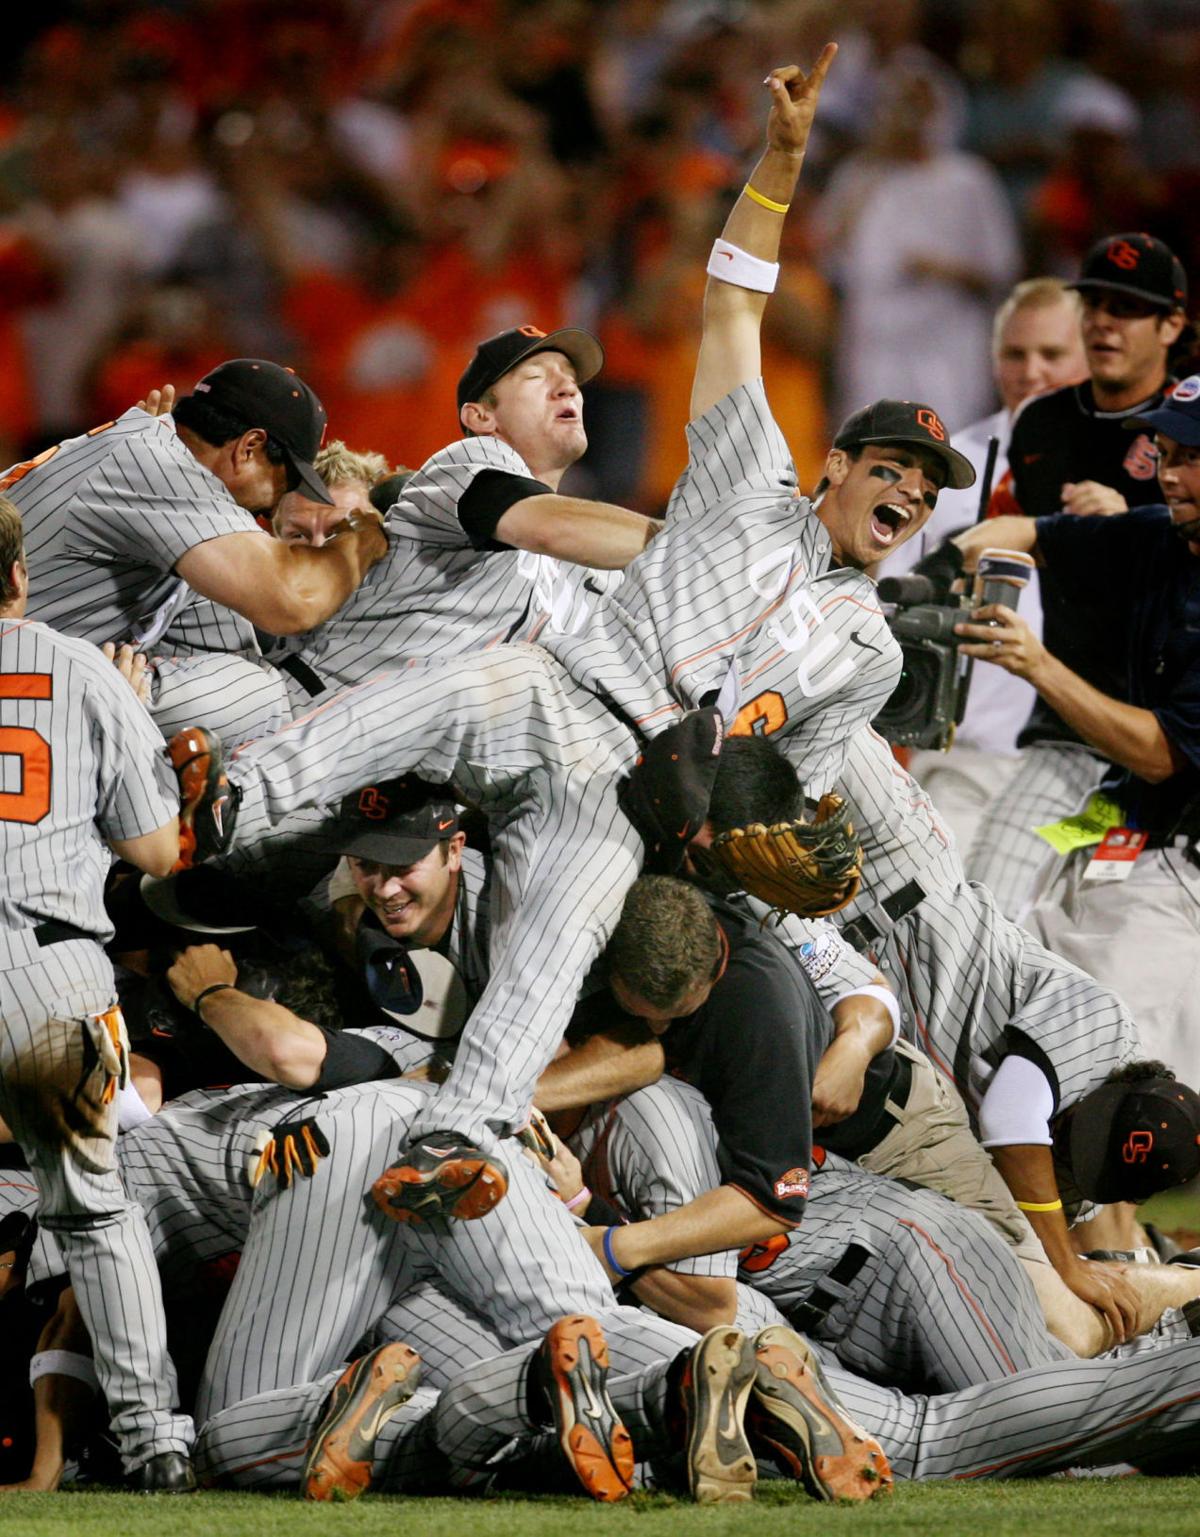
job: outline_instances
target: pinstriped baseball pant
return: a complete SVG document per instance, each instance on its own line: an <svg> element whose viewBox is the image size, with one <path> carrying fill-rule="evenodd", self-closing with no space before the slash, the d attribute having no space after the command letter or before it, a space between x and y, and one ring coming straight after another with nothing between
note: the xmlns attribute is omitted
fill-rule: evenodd
<svg viewBox="0 0 1200 1537"><path fill-rule="evenodd" d="M1058 857L1032 829L1077 813L1103 777L1106 762L1081 744L1045 742L1022 748L1019 767L982 815L973 841L963 860L968 878L989 888L1002 914L1021 923L1030 904L1034 900L1042 872L1053 867Z"/></svg>
<svg viewBox="0 0 1200 1537"><path fill-rule="evenodd" d="M116 1100L102 1101L106 1079L96 1027L89 1017L109 1007L115 998L111 966L97 943L75 939L39 951L31 938L29 955L13 954L0 974L0 1112L24 1152L39 1189L38 1221L56 1237L94 1347L96 1368L127 1468L136 1468L152 1454L190 1450L192 1421L178 1411L177 1378L166 1347L166 1328L159 1282L144 1217L123 1191L113 1158L117 1116Z"/></svg>
<svg viewBox="0 0 1200 1537"><path fill-rule="evenodd" d="M565 1029L584 975L612 932L641 861L641 840L617 806L618 779L636 758L636 739L592 696L580 688L539 648L521 644L448 663L418 663L345 690L278 733L237 750L229 776L243 793L231 866L243 868L290 862L323 836L310 818L288 819L306 807L335 806L346 793L406 772L454 784L489 813L494 858L489 982L462 1035L451 1074L434 1101L413 1121L413 1136L446 1129L478 1139L507 1134L525 1123L538 1077Z"/></svg>

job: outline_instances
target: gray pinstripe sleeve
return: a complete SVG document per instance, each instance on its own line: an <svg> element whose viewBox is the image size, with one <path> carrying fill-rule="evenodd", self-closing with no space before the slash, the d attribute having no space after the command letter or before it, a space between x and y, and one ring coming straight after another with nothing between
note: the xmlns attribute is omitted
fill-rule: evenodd
<svg viewBox="0 0 1200 1537"><path fill-rule="evenodd" d="M672 494L667 511L668 519L701 511L707 505L735 491L798 492L797 477L790 450L771 413L761 377L732 391L687 426L689 464Z"/></svg>
<svg viewBox="0 0 1200 1537"><path fill-rule="evenodd" d="M253 517L236 503L219 480L201 465L164 423L158 430L125 437L81 487L72 517L80 533L95 540L97 547L116 555L133 554L160 569L169 571L190 548L224 534L257 530Z"/></svg>
<svg viewBox="0 0 1200 1537"><path fill-rule="evenodd" d="M401 499L389 512L388 520L415 529L422 538L437 543L452 542L470 546L471 541L459 521L457 510L459 500L477 475L484 469L503 470L529 479L531 471L514 448L494 437L476 437L456 441L432 456L406 484Z"/></svg>
<svg viewBox="0 0 1200 1537"><path fill-rule="evenodd" d="M83 645L92 654L87 660L91 674L83 700L96 748L99 797L95 822L106 838L126 839L146 834L169 822L178 810L178 791L172 770L164 755L161 734L126 682L100 654Z"/></svg>

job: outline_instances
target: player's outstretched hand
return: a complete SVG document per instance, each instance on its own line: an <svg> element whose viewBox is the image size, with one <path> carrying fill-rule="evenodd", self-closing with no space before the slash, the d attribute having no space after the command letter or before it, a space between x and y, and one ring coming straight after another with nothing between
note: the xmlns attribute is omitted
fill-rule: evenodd
<svg viewBox="0 0 1200 1537"><path fill-rule="evenodd" d="M805 149L822 87L831 63L837 52L837 45L829 42L823 49L811 71L807 74L797 65L780 67L772 71L764 82L771 93L771 105L767 127L767 144L769 148L793 154L802 153Z"/></svg>
<svg viewBox="0 0 1200 1537"><path fill-rule="evenodd" d="M170 414L175 403L176 393L174 385L169 383L159 388L152 389L143 400L137 402L137 407L151 416L157 416Z"/></svg>
<svg viewBox="0 0 1200 1537"><path fill-rule="evenodd" d="M1072 1292L1101 1312L1112 1331L1114 1344L1119 1344L1135 1335L1138 1325L1139 1306L1137 1294L1120 1271L1100 1261L1081 1260L1062 1275L1063 1279Z"/></svg>
<svg viewBox="0 0 1200 1537"><path fill-rule="evenodd" d="M959 648L961 654L994 664L1016 676L1035 681L1048 655L1042 643L1029 626L1015 611L1004 605L986 605L972 612L970 623L959 623L954 626L955 633L966 641Z"/></svg>
<svg viewBox="0 0 1200 1537"><path fill-rule="evenodd" d="M127 642L117 647L112 641L101 644L101 649L106 658L114 663L118 671L129 684L142 704L148 708L151 704L151 684L147 669L148 660L145 654L138 652Z"/></svg>
<svg viewBox="0 0 1200 1537"><path fill-rule="evenodd" d="M237 985L237 965L229 952L212 943L189 947L181 952L167 972L167 980L180 1003L190 1010L196 998L207 988L219 983Z"/></svg>

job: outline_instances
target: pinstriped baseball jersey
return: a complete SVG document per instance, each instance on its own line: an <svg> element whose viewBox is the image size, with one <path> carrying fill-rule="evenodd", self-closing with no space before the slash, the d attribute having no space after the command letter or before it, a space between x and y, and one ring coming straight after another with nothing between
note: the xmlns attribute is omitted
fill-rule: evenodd
<svg viewBox="0 0 1200 1537"><path fill-rule="evenodd" d="M851 746L842 782L852 819L864 838L864 890L839 921L849 920L917 878L928 894L879 944L875 956L910 1007L905 1031L955 1085L973 1111L1000 1060L1014 1047L1011 1032L1016 1030L1044 1054L1059 1107L1072 1104L1137 1054L1137 1033L1132 1018L1115 994L1043 946L1001 914L987 889L966 881L951 839L927 796L898 765L883 739L871 730L860 733Z"/></svg>
<svg viewBox="0 0 1200 1537"><path fill-rule="evenodd" d="M0 488L21 511L31 583L30 615L66 632L96 642L124 639L150 625L168 603L177 629L169 649L256 651L249 621L206 602L195 618L183 619L184 608L196 598L174 575L175 564L189 549L213 537L256 529L252 515L239 507L221 482L199 463L176 435L170 417L151 418L135 407L116 421L55 446L33 460L13 467L0 480Z"/></svg>
<svg viewBox="0 0 1200 1537"><path fill-rule="evenodd" d="M883 738L869 728L855 735L838 786L863 845L863 884L858 898L833 921L843 924L869 914L883 932L869 953L902 1000L903 1032L957 1089L974 1115L998 1062L1024 1037L1054 1087L1059 1108L1072 1104L1137 1054L1136 1025L1115 994L1040 944L1001 914L987 888L966 881L951 837L926 794L897 763ZM878 906L912 880L918 880L927 895L894 925ZM814 935L814 925L798 920L780 933L789 946ZM840 967L831 974L831 986L840 991L858 984L851 968ZM791 756L792 740L784 736L780 746Z"/></svg>
<svg viewBox="0 0 1200 1537"><path fill-rule="evenodd" d="M541 641L583 685L612 700L653 735L682 705L694 706L722 688L734 663L742 702L733 730L793 731L804 747L800 769L809 793L820 793L836 777L843 741L887 700L899 674L901 659L869 580L855 570L829 570L830 541L809 500L799 496L794 467L759 380L731 392L688 428L689 463L670 504L665 528L629 567L619 587L575 634L542 635Z"/></svg>
<svg viewBox="0 0 1200 1537"><path fill-rule="evenodd" d="M852 1242L865 1251L864 1265L847 1283L831 1282L831 1306L816 1336L832 1343L842 1363L888 1381L947 1390L1064 1357L1064 1349L1048 1336L1033 1288L1016 1260L983 1221L929 1190L907 1188L832 1157L813 1179L803 1222L779 1248L759 1245L740 1273L741 1282L758 1287L786 1314L795 1311L832 1272ZM571 1144L586 1151L585 1176L593 1189L617 1200L634 1220L659 1217L720 1184L715 1132L707 1105L695 1091L665 1080L603 1109ZM738 1274L736 1254L729 1252L671 1264L680 1273L730 1277Z"/></svg>
<svg viewBox="0 0 1200 1537"><path fill-rule="evenodd" d="M598 595L619 581L620 572L593 571L522 550L479 546L464 529L456 513L459 500L482 470L496 470L529 479L532 472L513 448L494 436L463 439L438 452L405 484L402 497L387 515L390 553L369 572L358 590L333 618L286 649L300 656L329 688L343 687L407 658L466 654L512 640L533 640L551 631L571 631L582 624ZM308 696L294 690L294 702L302 703Z"/></svg>
<svg viewBox="0 0 1200 1537"><path fill-rule="evenodd" d="M27 929L44 919L58 919L104 940L113 932L103 906L103 885L112 857L101 839L143 836L170 821L178 809L178 794L157 730L125 681L94 647L28 620L0 620L0 930Z"/></svg>

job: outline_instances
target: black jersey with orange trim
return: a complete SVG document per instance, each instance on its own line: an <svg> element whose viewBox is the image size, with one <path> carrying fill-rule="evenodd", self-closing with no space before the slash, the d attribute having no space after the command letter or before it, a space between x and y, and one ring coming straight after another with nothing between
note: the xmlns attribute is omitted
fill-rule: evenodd
<svg viewBox="0 0 1200 1537"><path fill-rule="evenodd" d="M1021 512L1032 517L1048 516L1062 509L1061 486L1090 479L1119 491L1131 508L1160 502L1152 435L1127 427L1128 420L1156 407L1164 397L1161 391L1123 412L1103 412L1096 406L1090 382L1059 389L1026 402L1015 419L1009 451L1011 490ZM1126 630L1113 622L1112 592L1107 583L1092 590L1086 600L1048 570L1041 577L1044 643L1052 654L1105 694L1126 700ZM1081 741L1078 735L1040 697L1017 743L1022 746L1039 741ZM1113 585L1122 582L1122 573L1112 571Z"/></svg>

